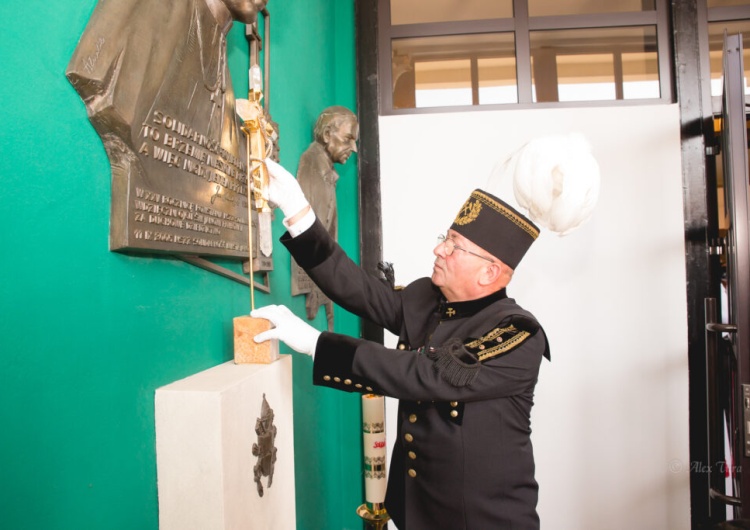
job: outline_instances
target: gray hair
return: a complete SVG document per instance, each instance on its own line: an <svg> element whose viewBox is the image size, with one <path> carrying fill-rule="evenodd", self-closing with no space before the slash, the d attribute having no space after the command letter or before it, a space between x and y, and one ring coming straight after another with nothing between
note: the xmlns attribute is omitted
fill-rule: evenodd
<svg viewBox="0 0 750 530"><path fill-rule="evenodd" d="M318 142L325 143L324 137L326 132L341 125L345 120L350 119L357 121L357 117L352 111L345 107L341 106L330 106L322 111L318 117L314 127L314 139Z"/></svg>

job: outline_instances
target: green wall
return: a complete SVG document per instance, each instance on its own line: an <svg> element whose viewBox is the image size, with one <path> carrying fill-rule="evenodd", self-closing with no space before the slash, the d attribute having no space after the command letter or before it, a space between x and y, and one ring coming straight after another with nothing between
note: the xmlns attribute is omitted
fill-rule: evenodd
<svg viewBox="0 0 750 530"><path fill-rule="evenodd" d="M4 28L0 35L2 54L0 170L1 177L0 342L0 529L154 529L158 527L154 418L154 389L232 359L232 317L249 312L249 295L246 287L173 259L125 256L108 251L110 168L102 143L87 119L85 107L64 76L66 66L95 4L95 0L33 1L0 4ZM312 139L312 125L321 109L339 103L355 110L354 0L271 0L268 7L272 14L272 116L281 126L281 162L295 172L298 158ZM310 359L294 353L295 446L298 529L362 528L354 511L362 501L358 396L312 387ZM356 157L339 169L340 242L352 256L358 255ZM289 254L277 243L271 295L257 294L256 305L287 302L297 314L304 315L304 298L289 296ZM247 51L242 26L234 26L230 41L230 65L238 98L247 91ZM336 330L358 335L359 320L336 308ZM282 234L280 214L274 224L275 234ZM314 324L322 330L326 326L322 313Z"/></svg>

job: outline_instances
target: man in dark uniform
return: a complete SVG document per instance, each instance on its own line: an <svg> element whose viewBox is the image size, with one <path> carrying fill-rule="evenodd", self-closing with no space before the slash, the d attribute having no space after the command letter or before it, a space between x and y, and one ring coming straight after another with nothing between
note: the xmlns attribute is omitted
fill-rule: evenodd
<svg viewBox="0 0 750 530"><path fill-rule="evenodd" d="M285 213L284 223L290 231L281 238L295 259L330 298L348 310L379 325L400 336L396 350L382 344L313 329L283 306L270 306L253 311L253 316L268 318L276 327L255 337L258 342L276 337L298 351L314 356L313 383L346 391L378 393L399 399L398 434L393 451L385 506L399 530L448 529L538 529L539 521L536 511L538 487L534 477L534 462L530 434L530 414L541 358L549 355L546 337L536 319L505 294L514 270L540 231L532 222L498 198L481 190L474 190L433 252L436 256L432 277L420 279L396 291L363 271L347 257L315 217L293 177L280 166L269 161L271 177L271 198Z"/></svg>

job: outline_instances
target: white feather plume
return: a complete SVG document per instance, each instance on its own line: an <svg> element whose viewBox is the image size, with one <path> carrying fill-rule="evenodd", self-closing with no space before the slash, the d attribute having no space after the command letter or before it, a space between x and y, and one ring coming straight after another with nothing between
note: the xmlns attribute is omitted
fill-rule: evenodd
<svg viewBox="0 0 750 530"><path fill-rule="evenodd" d="M512 154L488 180L487 191L502 197L496 192L503 182L512 178L513 190L518 205L527 211L529 218L537 224L561 235L567 234L587 221L591 216L599 197L600 181L599 166L592 154L590 144L581 134L543 136L531 140Z"/></svg>

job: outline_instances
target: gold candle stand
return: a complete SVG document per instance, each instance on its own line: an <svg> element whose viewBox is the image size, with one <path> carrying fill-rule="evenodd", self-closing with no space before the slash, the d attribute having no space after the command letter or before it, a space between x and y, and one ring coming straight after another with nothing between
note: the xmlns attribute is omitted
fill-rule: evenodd
<svg viewBox="0 0 750 530"><path fill-rule="evenodd" d="M375 504L365 503L357 508L357 514L367 523L368 527L374 530L382 530L390 519L390 517L385 509L384 505L379 503Z"/></svg>

